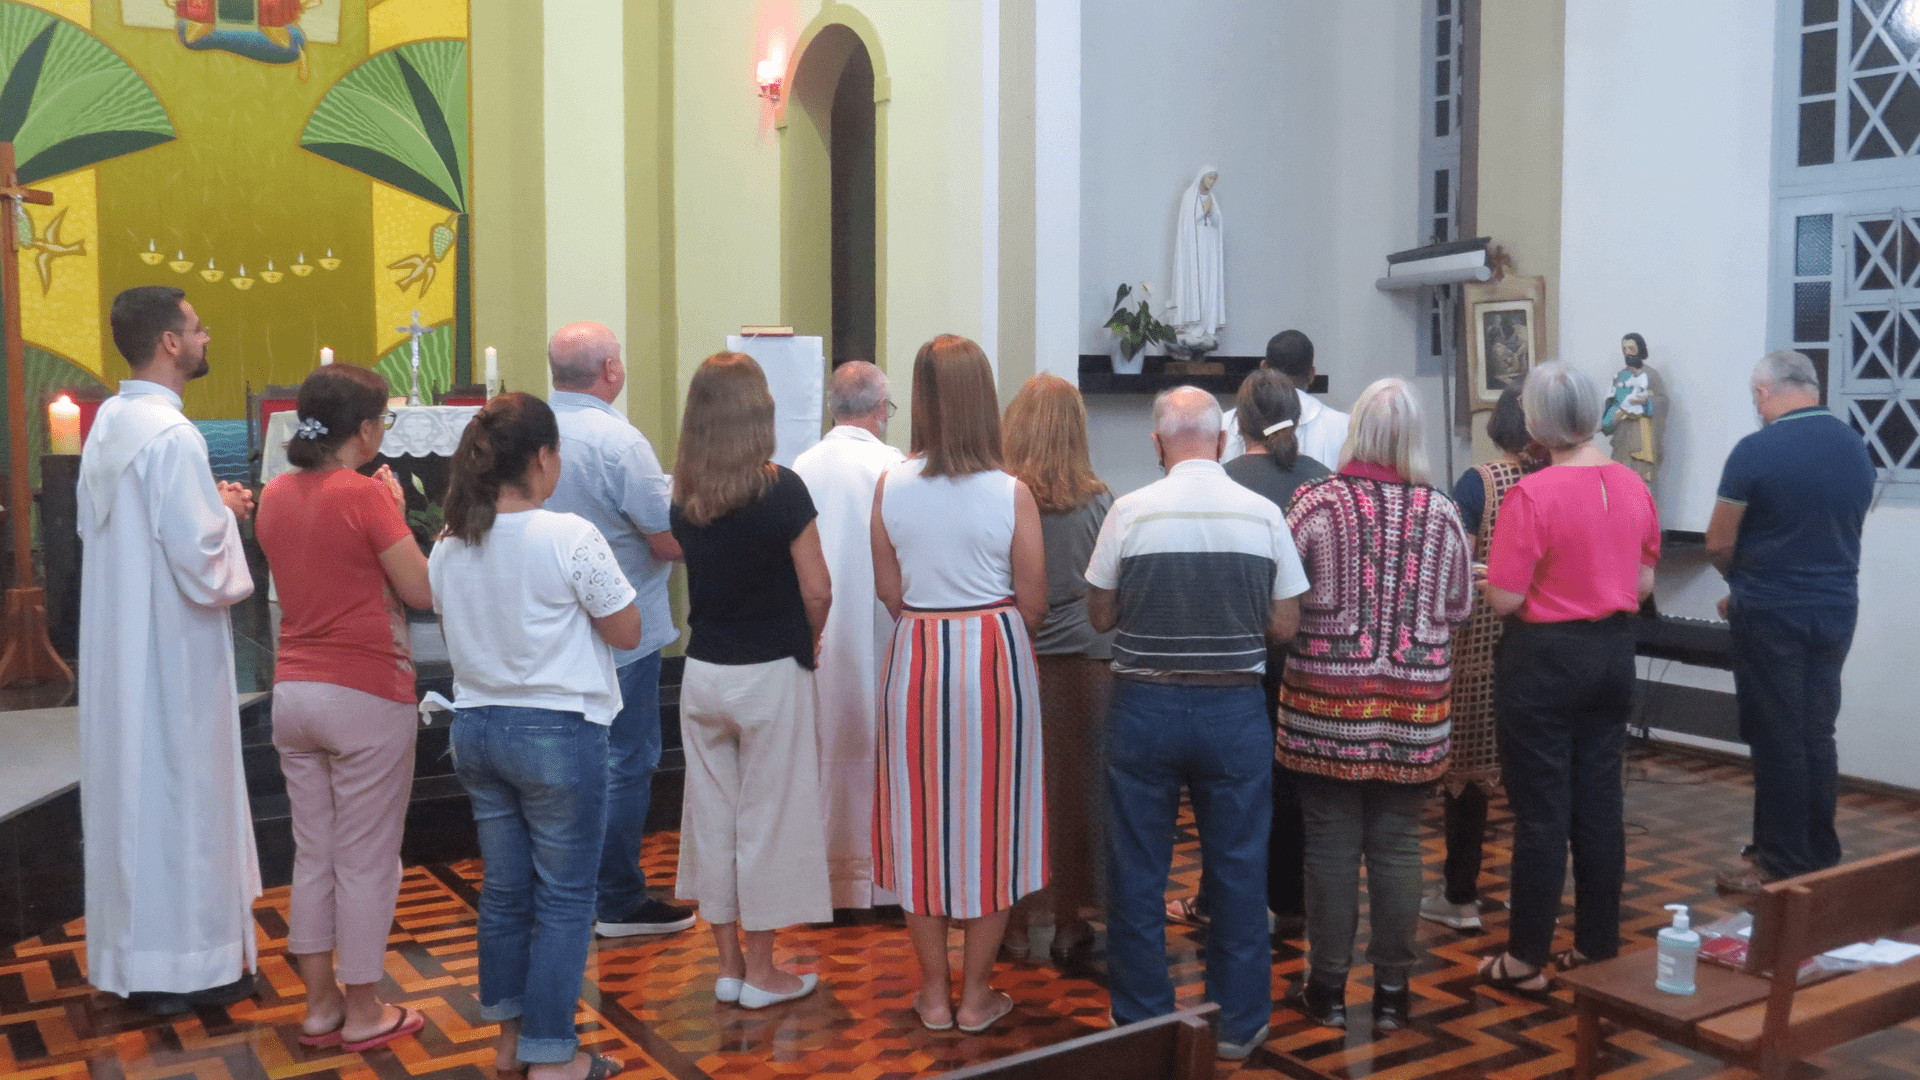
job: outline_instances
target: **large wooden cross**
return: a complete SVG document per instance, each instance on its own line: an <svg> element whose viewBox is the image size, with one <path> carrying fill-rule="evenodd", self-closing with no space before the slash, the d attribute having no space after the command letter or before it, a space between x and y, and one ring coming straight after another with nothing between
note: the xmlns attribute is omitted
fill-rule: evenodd
<svg viewBox="0 0 1920 1080"><path fill-rule="evenodd" d="M20 310L17 216L24 213L19 203L52 204L52 194L19 185L13 144L0 142L0 263L0 299L3 303L7 382L7 409L11 454L8 508L14 546L14 581L6 596L4 650L0 655L0 686L74 679L71 671L52 647L48 634L44 592L35 585L32 552L32 493L29 475L28 407Z"/></svg>

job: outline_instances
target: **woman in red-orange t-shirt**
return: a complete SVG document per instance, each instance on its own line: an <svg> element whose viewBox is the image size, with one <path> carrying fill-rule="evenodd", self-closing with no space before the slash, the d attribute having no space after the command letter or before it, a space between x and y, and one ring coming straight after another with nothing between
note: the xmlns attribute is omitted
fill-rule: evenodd
<svg viewBox="0 0 1920 1080"><path fill-rule="evenodd" d="M425 1024L418 1011L382 1005L375 994L400 881L399 851L410 793L414 756L415 677L403 607L431 608L426 561L404 520L402 491L386 467L370 478L355 472L378 454L387 422L387 383L369 369L337 364L320 367L302 383L297 402L298 427L286 450L297 471L276 478L262 491L255 529L272 571L282 611L272 707L273 735L287 785L296 845L288 940L308 992L302 1043L358 1052L413 1033Z"/></svg>

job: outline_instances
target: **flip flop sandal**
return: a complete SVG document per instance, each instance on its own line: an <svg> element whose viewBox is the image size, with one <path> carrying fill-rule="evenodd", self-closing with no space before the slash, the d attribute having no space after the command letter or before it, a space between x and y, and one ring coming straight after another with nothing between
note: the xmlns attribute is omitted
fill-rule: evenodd
<svg viewBox="0 0 1920 1080"><path fill-rule="evenodd" d="M1208 916L1199 910L1193 899L1183 898L1166 903L1166 915L1169 920L1197 927L1206 927L1210 921Z"/></svg>
<svg viewBox="0 0 1920 1080"><path fill-rule="evenodd" d="M1513 974L1510 967L1525 963L1504 952L1495 956L1484 959L1478 967L1478 975L1481 982L1495 989L1531 994L1548 992L1551 982L1544 969L1534 969L1524 974Z"/></svg>
<svg viewBox="0 0 1920 1080"><path fill-rule="evenodd" d="M941 1024L936 1024L929 1021L923 1013L915 1006L913 1010L921 1025L928 1031L941 1032L952 1030L955 1025L952 1012L950 1007L948 1020Z"/></svg>
<svg viewBox="0 0 1920 1080"><path fill-rule="evenodd" d="M974 1025L958 1024L956 1015L956 1023L960 1031L970 1034L979 1034L988 1030L1013 1011L1015 1004L1011 996L1003 992L996 992L1001 1002L1000 1007L984 1021Z"/></svg>
<svg viewBox="0 0 1920 1080"><path fill-rule="evenodd" d="M589 1053L590 1061L589 1068L583 1080L605 1080L618 1074L622 1071L622 1064L616 1060L593 1053Z"/></svg>
<svg viewBox="0 0 1920 1080"><path fill-rule="evenodd" d="M342 1049L351 1053L357 1053L383 1046L399 1039L416 1033L425 1027L425 1018L423 1014L415 1010L403 1007L399 1018L391 1028L384 1032L368 1039L356 1042L347 1042L343 1040L340 1044Z"/></svg>
<svg viewBox="0 0 1920 1080"><path fill-rule="evenodd" d="M314 1048L327 1048L339 1045L342 1038L341 1034L345 1023L344 1018L340 1025L328 1031L312 1034L302 1034L297 1041L303 1046Z"/></svg>

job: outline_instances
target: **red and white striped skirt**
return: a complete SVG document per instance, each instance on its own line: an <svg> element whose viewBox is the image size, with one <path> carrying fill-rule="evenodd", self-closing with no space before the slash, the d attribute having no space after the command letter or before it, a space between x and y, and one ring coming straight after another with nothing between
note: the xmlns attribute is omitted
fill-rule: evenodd
<svg viewBox="0 0 1920 1080"><path fill-rule="evenodd" d="M896 893L906 911L921 915L975 918L1002 910L1047 884L1048 853L1039 686L1031 640L1017 611L1009 600L983 609L936 611L906 609L897 624L882 682L874 852L877 884Z"/></svg>

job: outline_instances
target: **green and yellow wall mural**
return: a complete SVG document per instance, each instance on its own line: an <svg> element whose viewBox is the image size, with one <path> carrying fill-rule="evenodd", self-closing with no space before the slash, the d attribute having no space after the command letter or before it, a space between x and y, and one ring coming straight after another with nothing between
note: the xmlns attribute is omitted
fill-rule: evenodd
<svg viewBox="0 0 1920 1080"><path fill-rule="evenodd" d="M28 380L93 378L110 387L127 373L107 333L106 308L118 290L145 283L181 286L212 331L212 374L188 387L187 412L196 419L243 418L248 387L299 383L328 345L341 360L379 366L400 387L407 382L404 327L416 312L432 332L423 342L423 383L435 389L472 380L468 0L0 0L0 137L14 140L22 178L54 194L53 205L26 207L15 224L21 247L23 333L39 359Z"/></svg>

